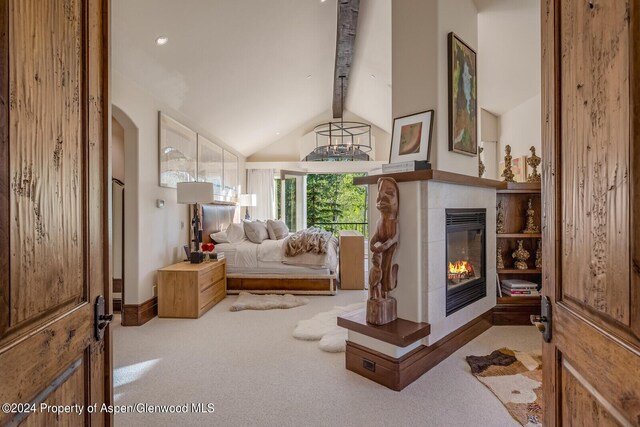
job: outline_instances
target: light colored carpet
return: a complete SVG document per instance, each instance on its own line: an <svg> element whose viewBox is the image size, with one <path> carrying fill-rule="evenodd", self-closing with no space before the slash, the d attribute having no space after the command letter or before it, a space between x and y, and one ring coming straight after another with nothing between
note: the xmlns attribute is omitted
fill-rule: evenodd
<svg viewBox="0 0 640 427"><path fill-rule="evenodd" d="M269 295L256 295L246 292L240 292L234 303L230 306L230 311L255 310L288 309L308 304L309 300L305 298L289 294L279 295L267 294Z"/></svg>
<svg viewBox="0 0 640 427"><path fill-rule="evenodd" d="M320 351L312 344L292 338L291 332L299 320L311 317L318 312L366 300L366 291L339 291L337 295L309 297L311 303L291 310L229 312L235 297L226 298L199 319L154 319L140 327L122 327L114 324L113 341L115 404L130 405L141 402L153 404L180 404L196 402L213 402L215 413L168 414L164 413L124 413L115 415L116 426L282 426L423 426L436 427L481 426L486 427L519 426L496 397L471 375L465 356L472 354L488 354L496 348L508 347L526 351L541 350L541 336L534 327L494 327L471 342L399 393L383 387L345 369L345 353L334 354Z"/></svg>
<svg viewBox="0 0 640 427"><path fill-rule="evenodd" d="M312 318L298 322L293 332L293 337L300 340L315 341L319 341L318 345L321 350L334 353L344 352L346 348L347 330L337 325L337 317L350 312L364 307L366 303L355 303L344 307L338 306L329 311L316 314Z"/></svg>

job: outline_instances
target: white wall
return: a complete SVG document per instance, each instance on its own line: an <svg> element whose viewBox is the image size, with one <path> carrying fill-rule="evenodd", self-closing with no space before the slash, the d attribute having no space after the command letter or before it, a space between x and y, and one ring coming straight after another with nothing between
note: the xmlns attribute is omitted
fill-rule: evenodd
<svg viewBox="0 0 640 427"><path fill-rule="evenodd" d="M523 103L508 111L499 117L499 158L502 160L504 156L504 148L507 144L511 145L511 153L514 158L526 155L530 155L530 147L535 146L537 155L540 155L541 149L541 130L542 126L541 111L541 95L536 95Z"/></svg>
<svg viewBox="0 0 640 427"><path fill-rule="evenodd" d="M448 146L449 137L448 132L448 56L447 38L449 33L453 32L473 49L477 52L478 40L478 31L477 10L473 0L439 0L438 5L438 32L437 36L438 50L438 74L437 78L438 86L438 107L436 113L437 126L434 133L435 152L432 147L432 159L434 151L436 169L468 175L477 176L478 162L477 156L471 156L449 151ZM480 113L479 108L476 120L480 121ZM478 109L481 104L477 102ZM478 132L478 142L480 141Z"/></svg>
<svg viewBox="0 0 640 427"><path fill-rule="evenodd" d="M398 117L430 109L435 109L435 117L431 153L432 166L436 169L477 176L477 157L448 151L448 64L447 41L448 33L453 31L475 50L478 42L478 30L477 11L473 0L399 0L392 3L392 73L393 85L392 102L393 116Z"/></svg>
<svg viewBox="0 0 640 427"><path fill-rule="evenodd" d="M124 127L114 118L112 118L112 151L111 149L112 157L112 177L124 182L125 176L124 146Z"/></svg>
<svg viewBox="0 0 640 427"><path fill-rule="evenodd" d="M125 195L125 209L137 208L137 224L131 225L125 224L125 241L129 240L129 245L125 242L125 257L137 258L136 266L128 267L125 260L125 304L138 304L153 298L156 275L156 270L183 259L184 255L182 246L188 243L190 222L187 205L178 205L176 199L176 190L159 187L158 134L158 110L166 113L214 141L219 142L190 120L161 102L119 73L113 70L112 102L132 120L138 131L138 143L136 148L128 147L125 140L125 177L127 184ZM240 155L240 181L242 189L246 188L245 159ZM131 191L131 178L134 174L137 179L137 194ZM161 209L156 207L156 199L165 200L165 206ZM127 239L129 231L135 233L136 239ZM138 160L130 163L130 156ZM137 151L129 155L128 149ZM230 151L239 154L235 150L225 147Z"/></svg>

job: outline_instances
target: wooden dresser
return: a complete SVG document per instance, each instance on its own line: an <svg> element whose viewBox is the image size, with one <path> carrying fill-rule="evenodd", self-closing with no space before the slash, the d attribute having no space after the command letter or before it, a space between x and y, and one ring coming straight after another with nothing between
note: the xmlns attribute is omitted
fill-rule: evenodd
<svg viewBox="0 0 640 427"><path fill-rule="evenodd" d="M365 284L364 269L364 237L361 233L351 230L344 230L339 232L339 264L340 288L347 290L359 290L364 289Z"/></svg>
<svg viewBox="0 0 640 427"><path fill-rule="evenodd" d="M158 296L158 317L187 318L198 318L216 304L226 297L226 260L207 262L197 264L192 264L188 262L181 262L158 270L157 286Z"/></svg>

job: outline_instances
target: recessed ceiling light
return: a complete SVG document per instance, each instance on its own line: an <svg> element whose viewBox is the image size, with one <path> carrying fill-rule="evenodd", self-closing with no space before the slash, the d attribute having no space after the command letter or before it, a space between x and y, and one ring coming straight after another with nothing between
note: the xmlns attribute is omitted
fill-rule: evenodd
<svg viewBox="0 0 640 427"><path fill-rule="evenodd" d="M159 36L155 41L157 45L161 46L166 44L168 41L168 37L164 36Z"/></svg>
<svg viewBox="0 0 640 427"><path fill-rule="evenodd" d="M275 134L277 135L275 136L279 136L280 134L280 133L278 130Z"/></svg>
<svg viewBox="0 0 640 427"><path fill-rule="evenodd" d="M373 74L370 74L370 77L374 79L377 77Z"/></svg>
<svg viewBox="0 0 640 427"><path fill-rule="evenodd" d="M306 79L311 79L312 77L311 73L310 75L308 75L307 74Z"/></svg>
<svg viewBox="0 0 640 427"><path fill-rule="evenodd" d="M327 0L321 0L321 2L325 2Z"/></svg>

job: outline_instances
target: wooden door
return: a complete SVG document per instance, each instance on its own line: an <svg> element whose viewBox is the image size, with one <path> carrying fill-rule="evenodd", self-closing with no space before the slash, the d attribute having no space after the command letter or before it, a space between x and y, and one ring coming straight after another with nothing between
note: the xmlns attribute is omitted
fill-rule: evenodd
<svg viewBox="0 0 640 427"><path fill-rule="evenodd" d="M105 340L97 340L94 333L94 303L98 295L105 295L109 302L109 237L108 218L109 154L108 133L110 116L108 89L108 0L0 0L0 405L0 425L104 425L112 421L98 409L104 403L111 404L110 343L108 329ZM83 413L57 414L40 405L81 405ZM91 415L86 409L96 403L98 410Z"/></svg>
<svg viewBox="0 0 640 427"><path fill-rule="evenodd" d="M544 345L543 358L546 425L589 426L640 425L640 0L542 0L543 201L544 265L543 290L551 300L552 340Z"/></svg>

